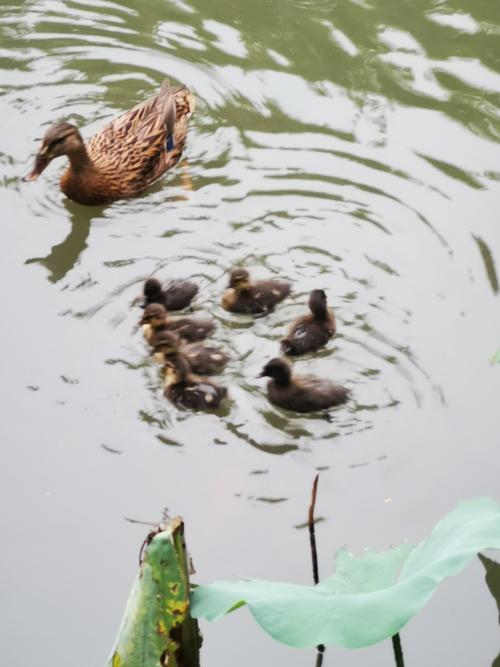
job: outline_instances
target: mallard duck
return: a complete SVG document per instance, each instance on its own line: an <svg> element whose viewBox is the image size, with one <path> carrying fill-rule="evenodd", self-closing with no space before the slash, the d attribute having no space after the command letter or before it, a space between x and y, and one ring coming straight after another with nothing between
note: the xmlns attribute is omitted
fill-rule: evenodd
<svg viewBox="0 0 500 667"><path fill-rule="evenodd" d="M211 320L199 320L185 317L175 318L169 317L164 305L156 304L149 304L145 309L142 317L138 323L143 326L144 337L151 346L154 346L159 332L166 330L174 331L184 340L190 342L196 342L204 339L213 333L215 329L215 323Z"/></svg>
<svg viewBox="0 0 500 667"><path fill-rule="evenodd" d="M160 303L168 310L172 311L184 309L189 305L197 293L199 288L195 283L189 281L177 280L171 281L164 288L158 279L154 278L150 278L145 281L143 290L144 298L142 305L143 308L152 303Z"/></svg>
<svg viewBox="0 0 500 667"><path fill-rule="evenodd" d="M69 165L60 178L60 186L65 195L81 204L90 205L104 204L118 199L132 197L140 193L160 177L180 159L186 139L188 118L194 109L194 96L184 87L174 87L165 79L159 92L108 123L85 144L77 127L66 122L57 122L47 130L31 171L23 180L35 181L55 157L68 155Z"/></svg>
<svg viewBox="0 0 500 667"><path fill-rule="evenodd" d="M327 344L330 339L336 332L336 321L332 310L327 308L327 298L323 289L316 289L311 291L308 304L311 314L302 316L295 321L290 327L285 338L281 342L281 348L284 353L290 355L300 355L315 351Z"/></svg>
<svg viewBox="0 0 500 667"><path fill-rule="evenodd" d="M223 296L221 302L222 307L228 311L255 315L268 313L274 309L275 305L287 297L290 292L290 285L288 282L275 280L267 280L252 282L248 270L241 268L235 268L231 270L228 289Z"/></svg>
<svg viewBox="0 0 500 667"><path fill-rule="evenodd" d="M173 353L166 356L165 373L165 395L171 402L180 407L191 409L218 409L222 402L227 396L227 388L216 384L205 378L200 378L191 373L189 362L183 353Z"/></svg>
<svg viewBox="0 0 500 667"><path fill-rule="evenodd" d="M209 375L218 373L222 370L229 360L229 356L221 349L211 346L206 346L200 343L184 343L174 331L163 330L157 333L153 350L154 356L160 363L165 364L169 355L175 354L180 352L186 357L193 372L202 375Z"/></svg>
<svg viewBox="0 0 500 667"><path fill-rule="evenodd" d="M270 402L280 407L297 412L304 413L327 409L346 402L349 396L349 389L313 375L301 376L292 376L291 364L284 358L274 358L266 364L259 377L270 376L267 386L267 394Z"/></svg>

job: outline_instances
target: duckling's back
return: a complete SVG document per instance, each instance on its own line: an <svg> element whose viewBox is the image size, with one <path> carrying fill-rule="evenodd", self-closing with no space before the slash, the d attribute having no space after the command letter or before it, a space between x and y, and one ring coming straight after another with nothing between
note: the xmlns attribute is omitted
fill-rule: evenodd
<svg viewBox="0 0 500 667"><path fill-rule="evenodd" d="M220 386L208 381L200 379L200 380L166 386L165 393L170 400L181 408L198 410L215 409L219 408L222 402L227 396L227 388Z"/></svg>
<svg viewBox="0 0 500 667"><path fill-rule="evenodd" d="M276 305L287 297L290 293L290 284L285 282L270 280L266 281L258 281L246 289L238 290L231 290L225 294L222 300L222 306L227 310L238 313L255 315L268 313L273 310Z"/></svg>
<svg viewBox="0 0 500 667"><path fill-rule="evenodd" d="M342 386L314 376L304 376L295 378L288 386L281 386L272 379L268 382L268 396L271 402L283 408L302 413L324 410L345 403L348 399L350 393L348 389Z"/></svg>
<svg viewBox="0 0 500 667"><path fill-rule="evenodd" d="M290 328L285 339L281 340L281 348L284 353L291 356L296 356L316 351L325 346L333 335L335 330L330 321L319 321L310 316L305 316L294 323Z"/></svg>

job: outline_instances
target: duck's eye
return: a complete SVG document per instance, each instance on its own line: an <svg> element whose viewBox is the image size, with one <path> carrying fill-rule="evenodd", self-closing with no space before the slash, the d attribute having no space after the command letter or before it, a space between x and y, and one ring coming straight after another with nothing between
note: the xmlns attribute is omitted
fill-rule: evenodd
<svg viewBox="0 0 500 667"><path fill-rule="evenodd" d="M50 146L52 148L53 148L60 144L64 141L66 137L59 137L51 141Z"/></svg>

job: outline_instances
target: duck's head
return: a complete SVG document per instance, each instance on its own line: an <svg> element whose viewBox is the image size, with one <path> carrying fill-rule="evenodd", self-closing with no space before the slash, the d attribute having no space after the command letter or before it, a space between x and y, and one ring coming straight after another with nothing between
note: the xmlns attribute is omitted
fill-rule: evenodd
<svg viewBox="0 0 500 667"><path fill-rule="evenodd" d="M153 326L158 325L164 323L167 316L167 312L163 305L155 303L147 305L145 309L142 317L139 322L139 325L149 324Z"/></svg>
<svg viewBox="0 0 500 667"><path fill-rule="evenodd" d="M180 339L178 335L172 331L165 330L159 333L156 338L154 348L154 353L161 353L166 356L170 356L175 354L179 351L180 345Z"/></svg>
<svg viewBox="0 0 500 667"><path fill-rule="evenodd" d="M249 273L245 268L237 267L232 269L230 273L229 282L228 287L238 290L248 289L250 286L250 277Z"/></svg>
<svg viewBox="0 0 500 667"><path fill-rule="evenodd" d="M40 148L37 155L31 172L22 179L25 181L32 181L36 180L54 158L71 153L78 150L82 146L83 142L82 138L78 130L74 125L64 122L58 122L50 127L45 134Z"/></svg>
<svg viewBox="0 0 500 667"><path fill-rule="evenodd" d="M285 358L274 358L267 363L262 370L259 377L272 377L278 384L286 386L290 383L292 371L290 363Z"/></svg>
<svg viewBox="0 0 500 667"><path fill-rule="evenodd" d="M321 319L325 317L327 313L327 299L325 291L321 289L315 289L310 292L309 301L309 307L313 315Z"/></svg>

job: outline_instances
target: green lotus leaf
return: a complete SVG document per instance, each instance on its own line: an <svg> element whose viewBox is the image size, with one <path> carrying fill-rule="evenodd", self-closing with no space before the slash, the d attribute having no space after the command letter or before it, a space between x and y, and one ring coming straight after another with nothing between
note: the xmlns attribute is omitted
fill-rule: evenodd
<svg viewBox="0 0 500 667"><path fill-rule="evenodd" d="M176 517L162 524L148 536L138 574L131 590L117 637L106 667L159 667L167 664L171 667L195 667L199 665L199 650L201 639L198 633L197 624L189 615L189 579L182 518Z"/></svg>
<svg viewBox="0 0 500 667"><path fill-rule="evenodd" d="M336 553L334 574L315 586L310 586L254 580L231 582L217 582L211 585L197 587L192 594L191 614L196 618L216 619L245 603L261 627L276 640L294 647L311 647L321 644L337 644L350 648L359 648L371 645L393 636L428 602L439 582L445 578L457 573L480 551L487 548L500 549L500 504L489 498L479 498L462 503L438 523L428 538L416 546L404 544L384 552L368 552L360 558L353 557L343 548Z"/></svg>

